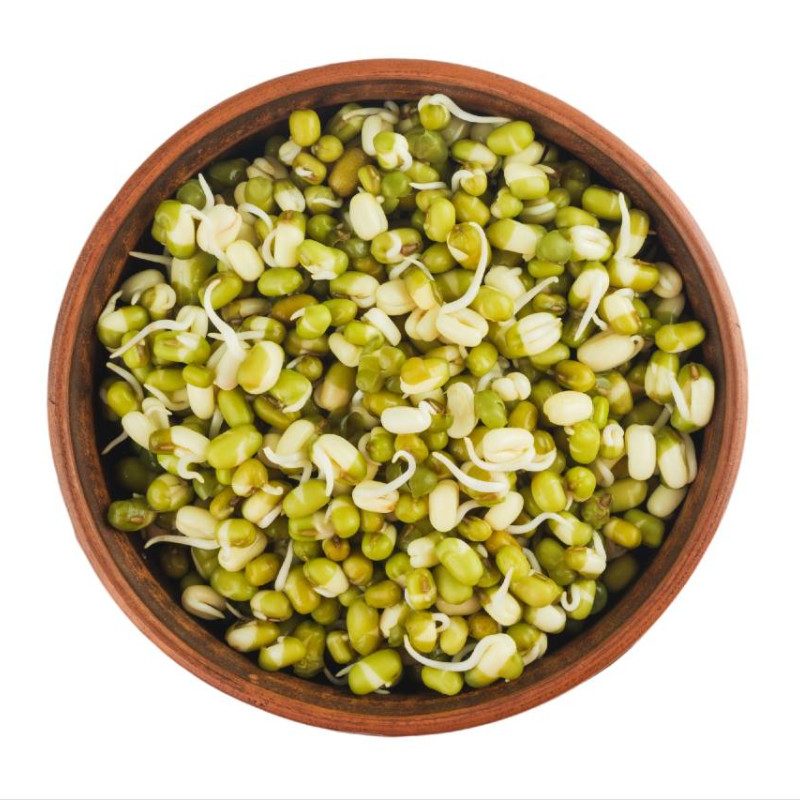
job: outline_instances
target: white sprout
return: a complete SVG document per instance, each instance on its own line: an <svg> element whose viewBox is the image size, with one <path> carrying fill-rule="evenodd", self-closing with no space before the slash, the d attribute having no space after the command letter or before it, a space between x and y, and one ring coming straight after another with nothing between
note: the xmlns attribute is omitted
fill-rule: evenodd
<svg viewBox="0 0 800 800"><path fill-rule="evenodd" d="M298 452L286 454L279 454L268 446L263 448L263 452L266 457L277 466L287 469L298 469L306 465L309 462L304 452Z"/></svg>
<svg viewBox="0 0 800 800"><path fill-rule="evenodd" d="M459 169L453 173L451 180L451 191L456 193L463 179L468 179L474 177L474 171L467 169Z"/></svg>
<svg viewBox="0 0 800 800"><path fill-rule="evenodd" d="M692 482L696 476L697 470L696 452L693 441L687 433L681 431L680 435L683 443L684 455L685 460L689 477L687 482Z"/></svg>
<svg viewBox="0 0 800 800"><path fill-rule="evenodd" d="M508 488L508 484L504 481L487 481L475 478L469 475L462 470L451 460L439 452L433 452L432 457L441 462L451 473L458 482L474 491L484 493L496 493L504 491Z"/></svg>
<svg viewBox="0 0 800 800"><path fill-rule="evenodd" d="M402 334L390 317L383 311L376 307L372 307L362 315L362 321L366 321L381 332L389 343L393 346L398 346L402 339Z"/></svg>
<svg viewBox="0 0 800 800"><path fill-rule="evenodd" d="M557 449L554 448L543 455L537 455L525 469L534 472L543 471L549 469L555 461L557 454Z"/></svg>
<svg viewBox="0 0 800 800"><path fill-rule="evenodd" d="M239 204L238 209L240 212L245 211L255 216L264 222L268 231L272 231L274 227L273 221L267 213L256 205L247 202Z"/></svg>
<svg viewBox="0 0 800 800"><path fill-rule="evenodd" d="M522 658L523 663L526 667L545 654L548 646L548 640L546 634L541 633L539 637L533 646Z"/></svg>
<svg viewBox="0 0 800 800"><path fill-rule="evenodd" d="M392 245L386 251L386 258L391 262L401 254L403 243L400 235L393 231L389 231L388 236L392 241Z"/></svg>
<svg viewBox="0 0 800 800"><path fill-rule="evenodd" d="M215 199L212 191L202 173L198 173L198 181L205 197L205 204L200 213L206 214L215 204Z"/></svg>
<svg viewBox="0 0 800 800"><path fill-rule="evenodd" d="M236 618L240 620L245 619L244 615L236 609L236 607L232 605L229 601L225 601L225 605L229 612Z"/></svg>
<svg viewBox="0 0 800 800"><path fill-rule="evenodd" d="M672 405L666 404L658 418L651 427L654 433L662 429L669 419L673 411Z"/></svg>
<svg viewBox="0 0 800 800"><path fill-rule="evenodd" d="M390 280L394 280L400 277L400 276L409 266L414 265L418 267L430 280L434 279L428 268L423 262L412 256L408 256L389 270L388 276Z"/></svg>
<svg viewBox="0 0 800 800"><path fill-rule="evenodd" d="M614 483L615 477L612 471L602 459L597 459L594 463L598 473L602 485L607 487Z"/></svg>
<svg viewBox="0 0 800 800"><path fill-rule="evenodd" d="M309 385L301 397L296 402L284 407L283 411L286 413L292 413L300 410L305 406L313 391L313 387L310 383Z"/></svg>
<svg viewBox="0 0 800 800"><path fill-rule="evenodd" d="M189 400L171 400L165 393L148 383L144 383L144 388L169 411L185 411L189 406ZM181 397L185 396L186 392L183 389L180 394Z"/></svg>
<svg viewBox="0 0 800 800"><path fill-rule="evenodd" d="M105 366L124 380L131 386L140 401L144 398L144 393L141 385L132 373L125 369L111 362L106 362Z"/></svg>
<svg viewBox="0 0 800 800"><path fill-rule="evenodd" d="M618 192L618 197L621 216L621 221L618 236L618 244L616 250L615 255L626 255L631 243L631 236L630 215L622 192Z"/></svg>
<svg viewBox="0 0 800 800"><path fill-rule="evenodd" d="M473 443L469 437L465 437L463 441L470 459L475 466L490 472L513 472L521 470L536 472L547 470L554 463L557 453L556 447L549 451L541 457L537 456L533 458L526 456L513 460L497 463L485 461L478 456Z"/></svg>
<svg viewBox="0 0 800 800"><path fill-rule="evenodd" d="M473 227L479 232L480 242L480 250L479 261L471 280L470 284L466 291L460 298L442 305L440 313L447 314L455 312L467 308L474 300L482 283L488 262L488 242L483 228L477 222L471 221L467 223Z"/></svg>
<svg viewBox="0 0 800 800"><path fill-rule="evenodd" d="M418 103L418 110L422 110L425 106L432 105L439 105L444 107L454 116L467 122L474 123L491 123L502 124L508 122L509 118L497 116L485 116L477 115L467 112L459 107L450 97L441 93L423 96Z"/></svg>
<svg viewBox="0 0 800 800"><path fill-rule="evenodd" d="M508 594L511 581L515 569L511 566L506 572L504 579L497 591L492 596L492 605L503 601Z"/></svg>
<svg viewBox="0 0 800 800"><path fill-rule="evenodd" d="M607 330L608 326L606 322L602 320L596 313L592 315L592 322L601 330Z"/></svg>
<svg viewBox="0 0 800 800"><path fill-rule="evenodd" d="M367 443L370 438L370 432L365 432L358 441L357 446L358 451L360 452L367 462L369 464L373 464L378 465L371 458L367 449Z"/></svg>
<svg viewBox="0 0 800 800"><path fill-rule="evenodd" d="M203 225L211 226L209 211L214 205L214 196L210 195L211 207L208 206L209 197L207 197L207 203L203 210L199 210L190 204L183 204L183 208L188 215L193 219L199 221L198 232L198 244L204 251L209 253L215 257L221 264L229 265L229 260L221 248L217 240L213 238L208 242L203 235L204 230ZM224 199L220 197L220 203L224 206ZM203 238L204 244L200 244L199 238ZM202 182L202 176L199 176Z"/></svg>
<svg viewBox="0 0 800 800"><path fill-rule="evenodd" d="M166 408L161 401L154 397L148 397L142 400L142 412L156 427L160 429L169 427L169 416L171 416L171 411Z"/></svg>
<svg viewBox="0 0 800 800"><path fill-rule="evenodd" d="M260 529L266 529L274 520L278 518L282 511L282 505L278 504L264 515L256 524ZM271 494L273 492L267 492Z"/></svg>
<svg viewBox="0 0 800 800"><path fill-rule="evenodd" d="M241 331L236 334L239 339L243 341L256 340L262 340L264 336L263 332L258 330L251 331ZM224 335L216 332L212 332L208 334L208 338L216 340L224 340Z"/></svg>
<svg viewBox="0 0 800 800"><path fill-rule="evenodd" d="M499 377L502 377L502 371L497 364L495 366L480 378L476 386L476 392L482 391L494 380Z"/></svg>
<svg viewBox="0 0 800 800"><path fill-rule="evenodd" d="M266 264L270 267L274 267L278 266L272 247L273 242L277 236L278 228L274 228L269 231L262 244L261 250L262 256Z"/></svg>
<svg viewBox="0 0 800 800"><path fill-rule="evenodd" d="M667 370L667 379L678 413L689 421L691 418L691 411L689 407L684 394L675 376L671 371Z"/></svg>
<svg viewBox="0 0 800 800"><path fill-rule="evenodd" d="M186 480L192 480L197 479L199 482L204 483L204 477L197 471L190 470L189 467L195 461L190 457L182 457L178 459L176 466L176 471L180 477Z"/></svg>
<svg viewBox="0 0 800 800"><path fill-rule="evenodd" d="M395 154L397 154L399 150L399 155L402 160L397 169L402 172L408 171L411 167L413 163L413 158L410 153L408 143L405 137L401 137L396 143L393 149Z"/></svg>
<svg viewBox="0 0 800 800"><path fill-rule="evenodd" d="M592 539L593 547L595 551L603 560L607 560L607 555L605 547L603 541L603 537L596 531L594 530Z"/></svg>
<svg viewBox="0 0 800 800"><path fill-rule="evenodd" d="M320 197L313 200L314 203L321 206L333 208L340 208L343 202L341 198L337 199L328 198L324 197Z"/></svg>
<svg viewBox="0 0 800 800"><path fill-rule="evenodd" d="M188 400L174 401L169 398L165 393L150 384L145 383L144 388L152 395L156 398L170 411L179 411L186 410L189 406Z"/></svg>
<svg viewBox="0 0 800 800"><path fill-rule="evenodd" d="M492 634L481 639L477 644L469 657L462 661L454 662L446 662L428 658L416 651L411 644L408 634L404 636L404 647L411 657L423 665L449 672L466 672L477 666L486 651L496 640L498 636L507 636L507 634Z"/></svg>
<svg viewBox="0 0 800 800"><path fill-rule="evenodd" d="M110 297L99 316L100 321L107 316L115 311L117 302L124 292L118 291L110 296Z"/></svg>
<svg viewBox="0 0 800 800"><path fill-rule="evenodd" d="M214 351L209 358L206 365L209 369L216 370L227 353L227 347L223 342L223 345L215 350ZM222 338L220 334L213 332L207 334L209 338Z"/></svg>
<svg viewBox="0 0 800 800"><path fill-rule="evenodd" d="M214 411L209 425L208 438L213 439L218 435L224 421L222 414L218 407Z"/></svg>
<svg viewBox="0 0 800 800"><path fill-rule="evenodd" d="M370 429L378 425L380 421L366 410L363 405L363 391L359 390L354 393L354 394L350 404L351 411L359 413L364 421L365 426ZM369 460L368 456L365 457Z"/></svg>
<svg viewBox="0 0 800 800"><path fill-rule="evenodd" d="M274 582L274 587L276 591L283 591L290 570L292 565L293 557L293 546L291 541L289 541L284 559Z"/></svg>
<svg viewBox="0 0 800 800"><path fill-rule="evenodd" d="M581 592L574 584L569 587L569 592L565 591L561 593L560 604L567 613L574 612L579 606L581 601Z"/></svg>
<svg viewBox="0 0 800 800"><path fill-rule="evenodd" d="M329 522L327 508L325 513L318 511L313 514L313 524L316 531L314 539L318 541L329 539L336 535L335 530Z"/></svg>
<svg viewBox="0 0 800 800"><path fill-rule="evenodd" d="M154 263L165 266L171 266L172 260L172 256L152 254L139 251L129 251L128 255L131 257L148 262Z"/></svg>
<svg viewBox="0 0 800 800"><path fill-rule="evenodd" d="M529 561L532 571L536 573L541 573L542 569L535 555L531 549L524 547L522 549L523 553Z"/></svg>
<svg viewBox="0 0 800 800"><path fill-rule="evenodd" d="M392 459L392 463L396 462L401 458L407 462L407 469L392 481L384 485L382 492L386 493L397 490L406 483L414 474L416 470L416 460L411 454L403 450L397 450Z"/></svg>
<svg viewBox="0 0 800 800"><path fill-rule="evenodd" d="M181 332L177 334L176 338L180 344L187 348L191 348L195 347L197 342L201 338L197 335L192 333Z"/></svg>
<svg viewBox="0 0 800 800"><path fill-rule="evenodd" d="M523 307L548 286L558 281L558 276L552 276L541 281L514 301L514 314L518 313Z"/></svg>
<svg viewBox="0 0 800 800"><path fill-rule="evenodd" d="M125 343L110 353L109 357L113 359L119 357L137 344L151 334L157 331L187 331L191 326L192 321L189 318L179 322L171 319L154 320L139 331Z"/></svg>
<svg viewBox="0 0 800 800"><path fill-rule="evenodd" d="M575 339L580 339L586 328L589 324L599 307L600 303L608 288L608 278L606 274L605 279L597 282L592 286L586 308L576 329L575 334ZM603 273L598 271L601 276Z"/></svg>
<svg viewBox="0 0 800 800"><path fill-rule="evenodd" d="M396 124L398 120L397 113L387 108L381 107L364 107L349 110L341 115L342 121L346 121L354 117L361 116L368 116L377 115L382 119L392 124Z"/></svg>
<svg viewBox="0 0 800 800"><path fill-rule="evenodd" d="M502 472L515 471L523 468L529 459L518 459L514 461L496 463L488 462L478 456L474 444L468 436L463 439L469 458L475 466L487 471L497 471Z"/></svg>
<svg viewBox="0 0 800 800"><path fill-rule="evenodd" d="M432 190L444 188L447 189L447 184L442 181L433 181L431 182L427 182L421 183L411 182L410 187L416 190L422 191L427 190Z"/></svg>
<svg viewBox="0 0 800 800"><path fill-rule="evenodd" d="M477 642L471 642L465 646L452 657L451 662L456 663L460 662L467 656L474 651L477 645Z"/></svg>
<svg viewBox="0 0 800 800"><path fill-rule="evenodd" d="M128 438L128 434L123 429L123 432L108 443L102 450L100 454L102 457L108 453Z"/></svg>
<svg viewBox="0 0 800 800"><path fill-rule="evenodd" d="M339 686L344 686L349 682L345 679L337 678L325 665L323 668L323 673L327 680L334 685Z"/></svg>
<svg viewBox="0 0 800 800"><path fill-rule="evenodd" d="M326 489L326 493L329 497L333 494L335 478L335 468L330 458L324 448L320 447L314 451L314 459L319 471L320 477L325 478Z"/></svg>
<svg viewBox="0 0 800 800"><path fill-rule="evenodd" d="M224 343L232 354L239 353L243 359L244 356L244 349L241 342L233 328L221 318L213 307L211 301L211 293L216 286L221 283L221 277L212 281L207 287L203 294L202 303L209 320L218 330L222 335Z"/></svg>
<svg viewBox="0 0 800 800"><path fill-rule="evenodd" d="M450 627L451 623L450 617L446 614L438 612L435 612L430 615L434 621L437 635Z"/></svg>
<svg viewBox="0 0 800 800"><path fill-rule="evenodd" d="M197 537L192 537L181 535L166 534L153 537L146 542L144 546L146 550L157 543L170 543L184 545L194 548L205 550L214 550L219 549L220 545L213 539L204 539Z"/></svg>
<svg viewBox="0 0 800 800"><path fill-rule="evenodd" d="M468 500L458 506L456 514L456 524L461 523L468 512L481 506L476 500Z"/></svg>
<svg viewBox="0 0 800 800"><path fill-rule="evenodd" d="M564 522L558 514L550 512L542 512L531 520L529 522L518 525L507 526L506 530L512 534L525 534L534 530L545 521L548 520L559 522Z"/></svg>

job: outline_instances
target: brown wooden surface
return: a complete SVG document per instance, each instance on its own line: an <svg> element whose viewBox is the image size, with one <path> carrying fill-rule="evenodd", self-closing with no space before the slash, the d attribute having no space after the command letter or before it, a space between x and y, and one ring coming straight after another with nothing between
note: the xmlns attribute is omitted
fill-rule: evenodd
<svg viewBox="0 0 800 800"><path fill-rule="evenodd" d="M688 579L713 536L732 490L742 451L746 418L746 366L738 319L724 279L711 250L685 207L652 168L610 133L563 102L516 81L476 69L437 62L409 60L373 60L332 65L281 77L238 94L197 118L160 147L125 184L92 231L71 275L56 327L50 365L48 406L51 442L61 487L80 544L111 595L138 627L170 657L212 685L255 706L298 721L339 730L388 735L420 734L455 730L496 720L543 703L599 672L619 657L652 625ZM93 397L101 354L94 342L94 322L123 272L127 253L141 237L158 202L211 161L280 122L297 106L328 106L355 100L409 99L442 91L468 109L531 120L538 134L564 147L632 197L635 206L647 211L673 264L682 272L692 309L708 330L702 356L716 377L718 394L714 417L704 433L698 476L661 550L619 602L594 625L561 648L530 666L519 680L449 698L432 694L354 697L336 687L319 685L285 674L266 674L183 611L149 569L138 540L110 529L103 519L109 496L97 448Z"/></svg>

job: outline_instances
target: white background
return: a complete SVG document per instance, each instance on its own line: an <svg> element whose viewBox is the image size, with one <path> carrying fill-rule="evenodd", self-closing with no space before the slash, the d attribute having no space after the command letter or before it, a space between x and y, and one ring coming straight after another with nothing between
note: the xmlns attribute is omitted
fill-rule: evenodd
<svg viewBox="0 0 800 800"><path fill-rule="evenodd" d="M219 2L9 4L3 14L0 198L2 217L0 432L2 646L0 654L0 795L29 797L709 797L798 796L798 690L797 493L798 433L798 205L797 28L785 10L792 3L535 3L447 2L231 3ZM46 430L46 372L53 323L73 262L97 217L130 173L169 135L210 106L243 88L290 71L352 58L387 56L429 57L480 66L540 87L581 109L627 142L659 171L692 211L717 253L739 310L749 356L751 401L747 448L736 491L712 545L684 591L634 649L604 673L545 706L481 729L418 739L386 740L317 730L268 715L213 690L172 662L136 630L108 596L77 545L56 484Z"/></svg>

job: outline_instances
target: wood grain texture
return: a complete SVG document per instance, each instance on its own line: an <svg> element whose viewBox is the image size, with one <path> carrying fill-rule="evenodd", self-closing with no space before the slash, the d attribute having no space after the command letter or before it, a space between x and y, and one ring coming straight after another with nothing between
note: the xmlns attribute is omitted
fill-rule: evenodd
<svg viewBox="0 0 800 800"><path fill-rule="evenodd" d="M136 625L173 659L212 685L244 701L284 717L336 730L387 735L405 735L450 731L493 721L541 704L596 674L617 659L652 625L688 579L713 536L732 491L743 447L747 405L745 357L736 312L717 261L688 211L652 168L610 133L568 105L527 85L484 71L440 62L390 59L337 64L284 76L240 93L197 118L162 145L125 184L98 221L74 267L55 329L50 365L48 406L51 442L60 484L79 542L108 591ZM289 675L264 673L185 612L150 571L137 540L110 529L104 518L109 496L96 442L97 428L93 398L102 355L93 338L95 319L123 273L127 253L141 237L158 202L215 158L240 147L285 119L298 106L328 106L354 100L412 98L443 91L462 106L483 112L530 119L537 133L570 151L648 212L670 259L683 274L689 302L708 332L702 355L717 379L717 404L713 419L704 432L698 476L661 550L619 602L595 624L557 651L528 667L521 679L450 698L429 694L354 697L334 687L315 684Z"/></svg>

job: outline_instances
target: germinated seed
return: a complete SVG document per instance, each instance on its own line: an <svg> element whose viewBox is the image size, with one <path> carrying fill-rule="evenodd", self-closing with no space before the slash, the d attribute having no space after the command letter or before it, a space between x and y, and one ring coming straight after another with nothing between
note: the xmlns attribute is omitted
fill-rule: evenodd
<svg viewBox="0 0 800 800"><path fill-rule="evenodd" d="M97 320L97 336L110 353L100 395L106 416L123 431L103 451L124 448L107 520L118 531L145 532L147 545L189 546L193 561L160 560L181 583L181 606L203 620L227 620L226 642L270 671L288 669L305 679L323 674L357 694L389 692L404 676L401 649L422 665L421 684L444 695L518 677L567 626L576 631L636 576L638 547L658 548L698 469L694 433L709 423L714 409L714 377L696 358L707 331L687 313L681 272L651 256L649 216L614 188L595 183L590 168L538 139L528 121L473 115L440 93L412 103L364 107L352 102L326 117L309 108L293 110L286 130L268 140L262 157L217 162L158 205L150 231L163 252L130 256L154 264L127 277Z"/></svg>

